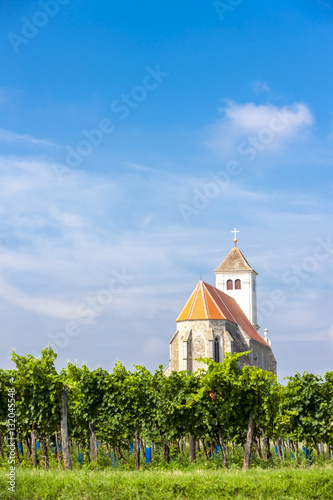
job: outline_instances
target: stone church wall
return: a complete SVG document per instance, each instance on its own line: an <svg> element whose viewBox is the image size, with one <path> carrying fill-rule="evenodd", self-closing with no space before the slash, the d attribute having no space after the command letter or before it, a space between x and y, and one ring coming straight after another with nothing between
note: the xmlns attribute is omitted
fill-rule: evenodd
<svg viewBox="0 0 333 500"><path fill-rule="evenodd" d="M214 359L214 341L217 336L219 339L219 361L223 361L225 352L233 353L253 350L247 357L250 363L263 369L276 373L276 362L273 354L271 350L258 342L249 339L239 328L236 324L226 320L190 320L177 323L178 329L170 343L170 357L169 371L182 370L195 371L199 369L208 367L205 363L197 361L197 358L207 358Z"/></svg>

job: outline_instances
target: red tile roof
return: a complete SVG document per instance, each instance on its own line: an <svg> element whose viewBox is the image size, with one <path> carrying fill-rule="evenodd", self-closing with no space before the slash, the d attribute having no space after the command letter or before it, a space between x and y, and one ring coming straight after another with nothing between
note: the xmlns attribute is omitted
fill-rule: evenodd
<svg viewBox="0 0 333 500"><path fill-rule="evenodd" d="M254 328L236 301L231 297L213 286L200 280L176 321L195 320L202 320L206 319L219 320L217 319L227 320L237 325L252 339L268 347L270 347Z"/></svg>
<svg viewBox="0 0 333 500"><path fill-rule="evenodd" d="M220 272L248 271L253 271L257 274L250 265L238 247L233 247L232 249L225 258L218 268L214 271L215 273Z"/></svg>

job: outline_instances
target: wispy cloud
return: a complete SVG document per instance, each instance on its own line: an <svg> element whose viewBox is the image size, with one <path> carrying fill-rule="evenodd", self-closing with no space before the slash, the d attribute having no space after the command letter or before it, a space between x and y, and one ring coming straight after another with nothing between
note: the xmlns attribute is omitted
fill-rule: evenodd
<svg viewBox="0 0 333 500"><path fill-rule="evenodd" d="M21 143L41 145L49 146L54 147L62 147L55 143L46 139L42 139L36 138L28 134L20 134L0 128L0 141L12 143ZM1 91L0 93L0 104L1 102Z"/></svg>
<svg viewBox="0 0 333 500"><path fill-rule="evenodd" d="M252 89L255 93L266 92L270 92L270 90L271 90L269 86L266 82L258 80L255 80L251 82Z"/></svg>
<svg viewBox="0 0 333 500"><path fill-rule="evenodd" d="M34 297L29 293L25 293L21 290L8 284L4 280L0 280L0 296L2 300L16 306L18 310L25 309L43 315L59 319L68 319L74 316L75 306L58 300L39 296Z"/></svg>

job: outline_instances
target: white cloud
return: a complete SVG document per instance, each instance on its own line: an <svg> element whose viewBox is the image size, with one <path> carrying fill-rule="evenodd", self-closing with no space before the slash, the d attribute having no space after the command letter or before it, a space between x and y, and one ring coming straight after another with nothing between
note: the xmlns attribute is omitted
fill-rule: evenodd
<svg viewBox="0 0 333 500"><path fill-rule="evenodd" d="M313 117L309 108L302 102L292 104L294 105L280 107L272 105L258 105L254 103L250 103L240 104L233 101L227 100L224 106L219 110L224 114L223 118L209 129L210 137L207 144L216 152L224 156L236 155L248 148L254 148L258 153L274 151L283 147L289 142L300 138L302 132L302 139L306 136L306 132L313 123Z"/></svg>
<svg viewBox="0 0 333 500"><path fill-rule="evenodd" d="M270 105L257 105L253 103L249 103L242 105L229 101L220 111L224 112L233 126L244 132L254 132L261 128L269 126L272 118L284 119L287 125L283 131L285 133L290 133L290 129L312 124L314 122L310 111L304 103L296 103L290 107L286 106L280 108Z"/></svg>

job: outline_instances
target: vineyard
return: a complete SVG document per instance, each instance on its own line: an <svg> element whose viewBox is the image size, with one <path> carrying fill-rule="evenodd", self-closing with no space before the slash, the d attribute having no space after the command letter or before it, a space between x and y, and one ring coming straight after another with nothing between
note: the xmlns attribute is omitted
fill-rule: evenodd
<svg viewBox="0 0 333 500"><path fill-rule="evenodd" d="M70 363L58 374L55 368L56 353L49 347L42 351L41 357L21 356L13 352L11 357L17 369L0 371L0 452L3 466L7 466L11 456L17 465L48 469L51 465L65 470L85 466L92 468L105 467L122 469L170 467L198 462L225 468L238 466L247 469L258 464L271 467L278 462L291 461L295 463L322 463L332 461L333 439L333 372L326 373L324 378L309 373L297 374L289 378L286 386L280 385L271 373L252 366L239 368L237 360L241 354L227 355L222 364L207 360L208 369L194 374L187 372L172 372L168 378L164 375L162 366L153 374L142 366L136 366L134 371L128 370L118 362L111 373L99 368L91 372L87 367Z"/></svg>

